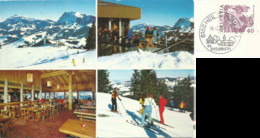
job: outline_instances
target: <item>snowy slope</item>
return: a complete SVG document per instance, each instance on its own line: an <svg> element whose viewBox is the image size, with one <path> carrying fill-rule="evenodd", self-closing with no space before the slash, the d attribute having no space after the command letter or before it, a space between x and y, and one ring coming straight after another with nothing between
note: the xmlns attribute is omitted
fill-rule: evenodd
<svg viewBox="0 0 260 138"><path fill-rule="evenodd" d="M188 52L176 52L172 53L158 54L150 52L146 52L141 50L138 51L131 51L126 53L120 54L116 54L109 56L99 57L98 60L98 67L101 68L134 68L138 69L151 68L193 68L194 64L194 55Z"/></svg>
<svg viewBox="0 0 260 138"><path fill-rule="evenodd" d="M88 51L76 49L68 49L66 46L57 48L49 46L40 46L42 47L28 48L6 48L0 49L0 57L1 61L0 64L0 68L4 69L5 68L38 68L42 69L65 68L77 68L92 69L96 67L96 51ZM75 59L76 65L77 66L73 66L72 59ZM85 59L85 63L83 63L83 56ZM78 54L76 53L79 52Z"/></svg>
<svg viewBox="0 0 260 138"><path fill-rule="evenodd" d="M181 113L177 111L173 111L165 109L164 115L165 123L174 127L175 128L168 127L161 124L161 132L157 131L149 131L141 127L135 126L126 122L126 120L132 120L138 124L140 124L140 120L141 116L138 111L141 107L138 101L123 97L121 97L123 105L118 99L118 109L122 114L113 113L109 111L111 104L111 94L99 93L98 91L97 96L97 133L97 137L193 137L195 133L193 129L193 123L189 116L189 113ZM159 118L158 110L157 106L155 110L153 107L152 117L156 120L155 125L159 126ZM107 117L102 117L99 115L107 115ZM124 109L125 106L126 112Z"/></svg>

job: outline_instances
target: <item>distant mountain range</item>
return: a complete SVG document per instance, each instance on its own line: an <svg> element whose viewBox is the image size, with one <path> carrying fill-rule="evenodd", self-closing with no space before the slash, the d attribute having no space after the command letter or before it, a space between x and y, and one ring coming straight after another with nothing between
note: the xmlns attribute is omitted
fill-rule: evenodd
<svg viewBox="0 0 260 138"><path fill-rule="evenodd" d="M144 33L148 26L152 29L155 27L157 27L157 31L160 32L164 32L177 31L177 30L181 32L193 32L194 30L194 22L193 18L180 18L172 27L170 26L165 26L167 25L162 26L154 25L143 23L138 23L132 26L131 29L133 32L137 32Z"/></svg>
<svg viewBox="0 0 260 138"><path fill-rule="evenodd" d="M117 87L119 90L120 91L130 91L131 83L131 81L122 81L116 80L115 82L115 80L111 82L113 88ZM163 77L161 78L157 78L157 80L162 81L164 81L168 87L170 92L174 91L173 90L173 87L177 84L177 80L182 80L185 78L183 77L174 78L172 77ZM193 82L194 84L195 82L196 77L195 79L195 77L191 76L191 78Z"/></svg>
<svg viewBox="0 0 260 138"><path fill-rule="evenodd" d="M37 41L37 39L41 39L45 36L38 36L36 35L40 32L45 34L48 38L53 40L64 39L74 38L75 39L80 39L84 37L87 37L89 28L91 27L93 22L95 22L95 16L88 15L79 13L80 12L64 12L61 16L56 22L51 20L46 19L46 20L35 19L22 16L15 15L8 18L4 21L0 23L0 36L2 39L2 43L5 44L11 43L21 38L30 36L31 41L27 40L30 42L34 40ZM31 36L34 35L35 33L35 36Z"/></svg>

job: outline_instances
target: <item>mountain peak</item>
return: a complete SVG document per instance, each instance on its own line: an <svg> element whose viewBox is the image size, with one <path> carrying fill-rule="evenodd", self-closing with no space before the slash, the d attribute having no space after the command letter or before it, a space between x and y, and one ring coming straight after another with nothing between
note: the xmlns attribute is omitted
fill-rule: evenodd
<svg viewBox="0 0 260 138"><path fill-rule="evenodd" d="M193 18L180 18L175 24L173 27L174 29L178 29L183 32L188 31L192 31L193 30L193 26L194 20Z"/></svg>
<svg viewBox="0 0 260 138"><path fill-rule="evenodd" d="M79 18L82 18L84 16L79 12L75 12L75 16Z"/></svg>
<svg viewBox="0 0 260 138"><path fill-rule="evenodd" d="M80 20L87 15L83 14L79 13L81 12L77 12L71 11L73 12L64 12L57 22L59 24L72 24L76 23L80 24Z"/></svg>

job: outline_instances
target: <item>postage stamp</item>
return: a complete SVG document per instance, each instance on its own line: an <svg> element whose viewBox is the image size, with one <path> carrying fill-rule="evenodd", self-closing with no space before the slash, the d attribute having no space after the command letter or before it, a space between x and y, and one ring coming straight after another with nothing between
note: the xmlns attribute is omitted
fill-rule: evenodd
<svg viewBox="0 0 260 138"><path fill-rule="evenodd" d="M239 32L243 33L247 32L250 33L254 33L254 4L253 6L239 5L222 5L221 4L219 13L220 23L220 31L227 33L230 32ZM240 28L237 27L239 26L234 26L238 23L235 23L237 20L240 25ZM236 20L232 19L235 18Z"/></svg>
<svg viewBox="0 0 260 138"><path fill-rule="evenodd" d="M254 33L254 5L252 6L238 5L220 5L219 11L214 12L205 17L203 21L201 23L199 29L199 37L201 42L205 48L209 51L213 53L220 54L224 54L234 50L239 43L241 38L244 33Z"/></svg>

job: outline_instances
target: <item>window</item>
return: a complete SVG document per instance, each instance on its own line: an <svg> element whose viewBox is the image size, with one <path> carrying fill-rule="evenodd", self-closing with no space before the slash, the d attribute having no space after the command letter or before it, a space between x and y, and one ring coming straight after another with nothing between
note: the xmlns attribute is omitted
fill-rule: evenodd
<svg viewBox="0 0 260 138"><path fill-rule="evenodd" d="M42 93L42 98L45 98L45 93Z"/></svg>
<svg viewBox="0 0 260 138"><path fill-rule="evenodd" d="M54 93L52 91L50 94L51 99L55 98L54 97Z"/></svg>
<svg viewBox="0 0 260 138"><path fill-rule="evenodd" d="M60 99L58 98L64 99L64 92L55 92L55 98Z"/></svg>
<svg viewBox="0 0 260 138"><path fill-rule="evenodd" d="M46 99L49 99L49 93L47 91L46 95Z"/></svg>
<svg viewBox="0 0 260 138"><path fill-rule="evenodd" d="M31 98L31 93L26 93L26 95L27 99L31 99L32 97Z"/></svg>
<svg viewBox="0 0 260 138"><path fill-rule="evenodd" d="M80 91L79 94L79 99L85 99L92 98L92 91Z"/></svg>
<svg viewBox="0 0 260 138"><path fill-rule="evenodd" d="M75 97L77 100L77 92L73 92L72 95L73 100ZM67 91L66 93L66 97L68 100L69 96L69 93Z"/></svg>

